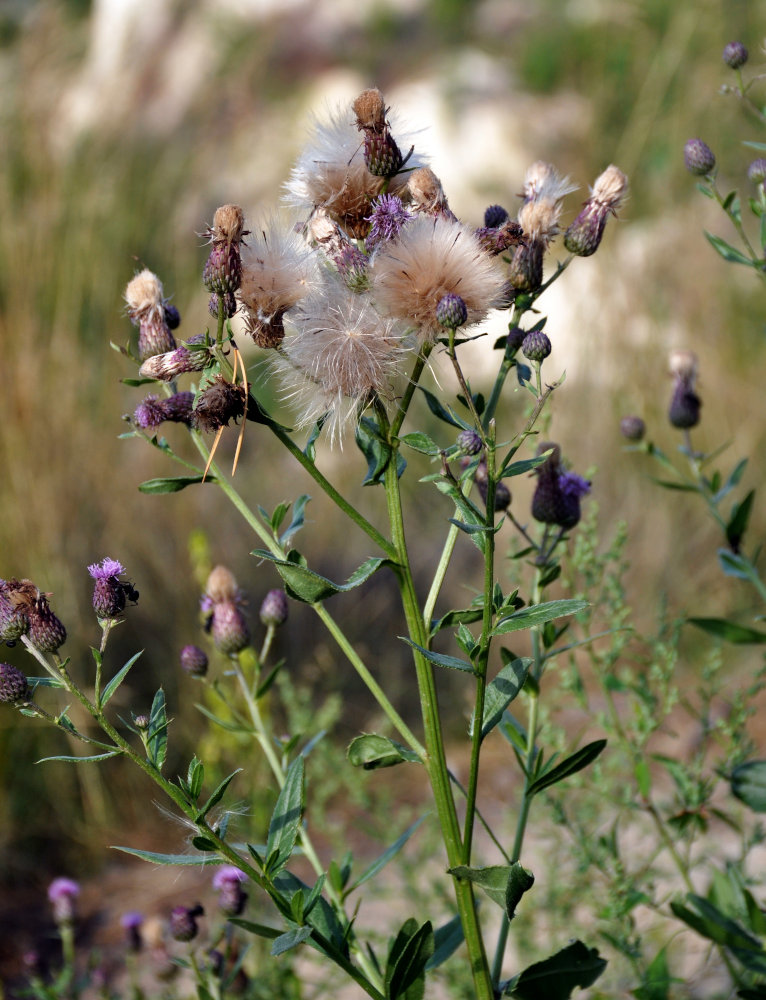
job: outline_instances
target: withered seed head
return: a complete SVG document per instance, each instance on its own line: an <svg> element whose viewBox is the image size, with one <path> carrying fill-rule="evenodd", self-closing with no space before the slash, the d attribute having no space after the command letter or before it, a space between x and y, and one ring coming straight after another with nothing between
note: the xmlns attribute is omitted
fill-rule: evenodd
<svg viewBox="0 0 766 1000"><path fill-rule="evenodd" d="M353 101L352 108L356 116L357 128L364 131L370 130L377 133L382 132L386 126L386 108L382 93L376 87L364 91Z"/></svg>

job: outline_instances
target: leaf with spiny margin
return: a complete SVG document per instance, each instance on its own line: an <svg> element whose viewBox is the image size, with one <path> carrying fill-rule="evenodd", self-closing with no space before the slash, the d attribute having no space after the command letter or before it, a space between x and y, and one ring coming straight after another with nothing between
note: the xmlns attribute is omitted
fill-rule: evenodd
<svg viewBox="0 0 766 1000"><path fill-rule="evenodd" d="M376 734L362 734L352 740L346 752L349 762L354 766L369 770L393 766L405 762L420 762L417 754L392 739Z"/></svg>
<svg viewBox="0 0 766 1000"><path fill-rule="evenodd" d="M312 930L311 926L304 926L289 931L282 934L274 940L270 952L272 956L276 957L288 951L304 942L311 936Z"/></svg>
<svg viewBox="0 0 766 1000"><path fill-rule="evenodd" d="M372 557L368 559L355 570L344 584L337 584L307 568L305 558L294 549L289 552L285 561L264 550L254 550L250 553L257 558L267 560L273 563L284 582L288 595L301 602L312 604L328 599L336 594L346 592L362 584L383 566L391 565L390 560L379 557Z"/></svg>
<svg viewBox="0 0 766 1000"><path fill-rule="evenodd" d="M285 778L285 782L280 792L270 821L266 849L266 873L272 877L282 871L290 859L298 835L304 807L304 756L297 756L289 766Z"/></svg>
<svg viewBox="0 0 766 1000"><path fill-rule="evenodd" d="M109 681L103 691L100 702L102 707L106 706L120 685L131 668L142 654L143 651L140 651L127 661L117 674Z"/></svg>
<svg viewBox="0 0 766 1000"><path fill-rule="evenodd" d="M430 636L436 635L439 631L461 623L468 624L481 620L483 616L483 598L478 598L481 602L481 606L460 610L451 610L447 612L439 619L433 619L430 628Z"/></svg>
<svg viewBox="0 0 766 1000"><path fill-rule="evenodd" d="M157 478L146 481L138 485L138 490L143 493L152 495L178 492L191 485L203 483L203 474L198 475L161 478ZM204 480L204 482L209 484L217 482L216 476L208 475Z"/></svg>
<svg viewBox="0 0 766 1000"><path fill-rule="evenodd" d="M162 865L199 866L207 866L228 864L227 859L211 857L206 854L169 854L146 851L134 848L116 845L111 845L111 849L117 850L126 853L153 864Z"/></svg>

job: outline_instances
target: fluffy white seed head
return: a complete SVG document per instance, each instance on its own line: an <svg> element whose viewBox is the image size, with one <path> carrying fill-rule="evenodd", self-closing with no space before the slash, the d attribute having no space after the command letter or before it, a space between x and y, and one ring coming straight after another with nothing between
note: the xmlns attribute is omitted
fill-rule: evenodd
<svg viewBox="0 0 766 1000"><path fill-rule="evenodd" d="M375 256L370 268L373 296L387 314L397 318L414 328L421 342L433 342L443 331L436 317L436 307L443 297L451 292L463 298L468 314L467 324L474 324L483 319L489 310L502 300L504 283L503 275L494 258L484 251L473 233L459 222L439 217L419 216L406 225L396 240L383 246Z"/></svg>
<svg viewBox="0 0 766 1000"><path fill-rule="evenodd" d="M298 426L307 426L326 416L331 440L340 439L346 427L357 420L362 411L373 398L389 399L404 351L400 327L394 320L381 317L366 297L357 296L338 281L328 281L324 287L304 300L290 316L297 332L284 340L280 353L274 357L274 368L281 383L283 395L295 409Z"/></svg>
<svg viewBox="0 0 766 1000"><path fill-rule="evenodd" d="M127 305L128 314L135 324L164 322L163 297L163 287L159 278L147 268L135 275L126 287L124 295Z"/></svg>

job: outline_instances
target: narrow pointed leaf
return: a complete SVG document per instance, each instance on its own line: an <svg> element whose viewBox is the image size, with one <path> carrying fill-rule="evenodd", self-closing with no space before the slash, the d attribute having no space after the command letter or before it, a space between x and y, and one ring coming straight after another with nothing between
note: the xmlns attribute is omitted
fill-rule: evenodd
<svg viewBox="0 0 766 1000"><path fill-rule="evenodd" d="M304 808L304 758L298 755L288 768L284 785L278 797L269 827L266 851L269 873L272 877L280 872L288 862L296 842Z"/></svg>
<svg viewBox="0 0 766 1000"><path fill-rule="evenodd" d="M148 731L147 750L149 759L158 771L162 770L166 757L168 737L167 729L168 724L164 691L161 687L155 695L151 709Z"/></svg>
<svg viewBox="0 0 766 1000"><path fill-rule="evenodd" d="M482 724L482 740L499 723L505 710L518 694L522 688L528 672L533 660L529 658L517 658L506 664L487 686L485 695L484 710ZM472 725L469 735L473 736Z"/></svg>
<svg viewBox="0 0 766 1000"><path fill-rule="evenodd" d="M428 921L418 928L415 920L410 919L405 922L396 938L389 953L384 982L387 1000L418 1000L424 996L425 974L425 967L434 952L434 938L432 924Z"/></svg>
<svg viewBox="0 0 766 1000"><path fill-rule="evenodd" d="M752 760L739 765L733 769L730 780L732 793L755 812L760 813L766 813L766 760Z"/></svg>
<svg viewBox="0 0 766 1000"><path fill-rule="evenodd" d="M406 637L400 636L399 638L413 648L417 650L429 661L439 666L471 673L474 674L474 669L471 664L463 660L448 655L435 653L420 646Z"/></svg>
<svg viewBox="0 0 766 1000"><path fill-rule="evenodd" d="M376 875L395 857L427 817L423 816L417 820L385 851L354 881L350 887L346 890L347 894L353 891Z"/></svg>
<svg viewBox="0 0 766 1000"><path fill-rule="evenodd" d="M122 750L115 750L101 754L89 756L71 756L67 755L53 756L40 759L35 763L41 763L58 761L70 763L79 763L100 762L122 754Z"/></svg>
<svg viewBox="0 0 766 1000"><path fill-rule="evenodd" d="M279 938L282 933L279 929L240 918L229 918L229 922L247 931L252 934L270 939Z"/></svg>
<svg viewBox="0 0 766 1000"><path fill-rule="evenodd" d="M104 707L109 701L120 685L131 668L142 654L143 651L140 651L127 661L117 674L110 680L104 689L101 699L101 706Z"/></svg>
<svg viewBox="0 0 766 1000"><path fill-rule="evenodd" d="M596 759L603 750L608 742L604 739L591 742L539 777L529 785L526 795L533 796L540 791L561 781L589 765L592 761Z"/></svg>
<svg viewBox="0 0 766 1000"><path fill-rule="evenodd" d="M434 953L426 964L426 971L436 968L448 959L465 940L459 913L445 924L434 931L434 940L435 948Z"/></svg>
<svg viewBox="0 0 766 1000"><path fill-rule="evenodd" d="M138 488L140 492L147 494L161 494L178 492L189 486L203 482L203 474L199 475L151 479L140 484ZM214 476L208 475L204 481L209 484L217 481Z"/></svg>
<svg viewBox="0 0 766 1000"><path fill-rule="evenodd" d="M207 854L169 854L146 851L134 848L117 845L111 845L111 849L117 850L153 864L162 865L199 866L207 866L227 864L226 859L211 857Z"/></svg>
<svg viewBox="0 0 766 1000"><path fill-rule="evenodd" d="M196 818L196 822L200 822L221 800L226 790L233 779L242 769L237 769L220 782L201 809Z"/></svg>
<svg viewBox="0 0 766 1000"><path fill-rule="evenodd" d="M710 634L735 644L761 644L766 643L766 633L733 623L724 619L712 618L689 618L687 621Z"/></svg>

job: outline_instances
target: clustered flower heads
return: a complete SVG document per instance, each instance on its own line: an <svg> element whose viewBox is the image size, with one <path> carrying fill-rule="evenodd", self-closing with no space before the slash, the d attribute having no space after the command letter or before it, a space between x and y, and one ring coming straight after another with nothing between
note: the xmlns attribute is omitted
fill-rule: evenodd
<svg viewBox="0 0 766 1000"><path fill-rule="evenodd" d="M50 607L47 595L41 592L32 581L12 579L7 581L0 580L0 640L12 645L24 635L39 652L55 653L66 640L66 629Z"/></svg>
<svg viewBox="0 0 766 1000"><path fill-rule="evenodd" d="M323 425L331 441L341 441L369 405L385 406L399 396L417 352L428 355L439 342L451 344L456 328L481 324L493 309L508 308L520 294L535 294L542 286L545 255L562 229L563 202L576 187L550 164L538 161L526 171L517 218L501 205L489 206L480 227L464 224L451 210L442 183L390 110L379 90L371 88L315 126L287 181L285 199L294 212L287 225L272 219L247 230L244 212L238 205L221 205L204 234L212 245L203 276L216 317L222 302L226 318L238 310L247 333L258 347L270 352L270 368L283 398L295 409L295 426ZM213 366L222 345L191 339L177 348L170 329L176 323L157 276L143 270L126 289L129 316L139 327L140 375L166 382ZM167 400L150 394L135 410L134 424L144 430L172 420L213 434L247 413L247 389L214 370L203 378L190 415L187 395L176 393ZM612 164L596 180L586 203L566 232L564 244L569 253L587 257L599 247L609 215L615 215L628 187L625 176ZM543 337L535 350L542 360Z"/></svg>

